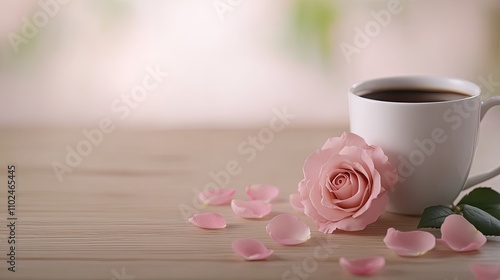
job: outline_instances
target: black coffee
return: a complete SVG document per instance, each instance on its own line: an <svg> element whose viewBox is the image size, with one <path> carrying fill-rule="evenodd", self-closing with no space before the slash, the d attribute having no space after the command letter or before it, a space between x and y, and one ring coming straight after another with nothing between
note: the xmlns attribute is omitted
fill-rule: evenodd
<svg viewBox="0 0 500 280"><path fill-rule="evenodd" d="M449 101L461 99L469 96L458 92L446 91L433 90L417 89L390 89L392 90L368 91L359 95L362 97L375 100L392 102L413 103L432 102L436 102Z"/></svg>

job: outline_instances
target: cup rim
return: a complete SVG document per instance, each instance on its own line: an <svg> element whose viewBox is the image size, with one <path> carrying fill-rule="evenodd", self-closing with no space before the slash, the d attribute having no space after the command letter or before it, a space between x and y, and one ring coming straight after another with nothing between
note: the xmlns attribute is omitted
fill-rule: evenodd
<svg viewBox="0 0 500 280"><path fill-rule="evenodd" d="M349 94L353 95L365 100L375 102L397 104L412 104L416 105L421 104L437 104L459 102L479 97L481 93L480 87L476 84L470 81L460 78L439 76L421 75L411 75L407 76L394 76L371 79L359 82L352 85L349 90ZM457 92L468 96L463 98L452 100L425 102L409 102L387 101L371 99L364 97L361 93L370 90L379 90L406 89L410 89L445 90Z"/></svg>

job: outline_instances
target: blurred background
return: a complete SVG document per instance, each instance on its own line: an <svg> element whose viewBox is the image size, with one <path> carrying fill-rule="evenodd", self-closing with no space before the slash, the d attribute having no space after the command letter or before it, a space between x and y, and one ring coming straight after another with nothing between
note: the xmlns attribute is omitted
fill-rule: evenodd
<svg viewBox="0 0 500 280"><path fill-rule="evenodd" d="M1 0L0 16L0 126L85 126L96 127L102 118L112 118L118 126L174 128L189 128L260 127L268 124L275 108L286 111L296 116L292 126L348 126L347 90L352 83L372 78L393 75L421 74L453 76L469 79L482 87L486 97L500 92L500 2L496 0L383 1L283 0L146 0L142 1L110 0L45 0L33 1Z"/></svg>

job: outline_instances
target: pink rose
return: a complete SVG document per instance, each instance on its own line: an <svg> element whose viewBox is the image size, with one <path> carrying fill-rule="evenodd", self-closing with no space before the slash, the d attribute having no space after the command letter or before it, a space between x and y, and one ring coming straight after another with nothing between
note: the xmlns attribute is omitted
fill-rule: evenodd
<svg viewBox="0 0 500 280"><path fill-rule="evenodd" d="M335 137L328 139L321 149L315 151L306 159L303 168L304 178L299 184L298 190L300 194L305 214L314 220L318 227L318 230L324 233L331 233L337 229L352 231L363 230L367 225L376 221L384 213L388 200L387 191L393 187L397 181L398 177L396 169L390 163L380 147L367 145L363 138L353 133L345 133L340 137Z"/></svg>

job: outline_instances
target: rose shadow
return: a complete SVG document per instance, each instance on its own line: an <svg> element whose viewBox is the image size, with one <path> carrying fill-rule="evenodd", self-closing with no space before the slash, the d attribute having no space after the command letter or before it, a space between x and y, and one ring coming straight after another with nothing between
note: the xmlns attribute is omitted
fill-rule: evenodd
<svg viewBox="0 0 500 280"><path fill-rule="evenodd" d="M380 236L384 237L387 233L387 229L391 227L401 231L410 231L417 230L417 226L420 218L415 216L408 216L390 213L384 213L377 221L369 225L364 229L360 231L350 231L336 230L335 234L347 235L356 236Z"/></svg>

